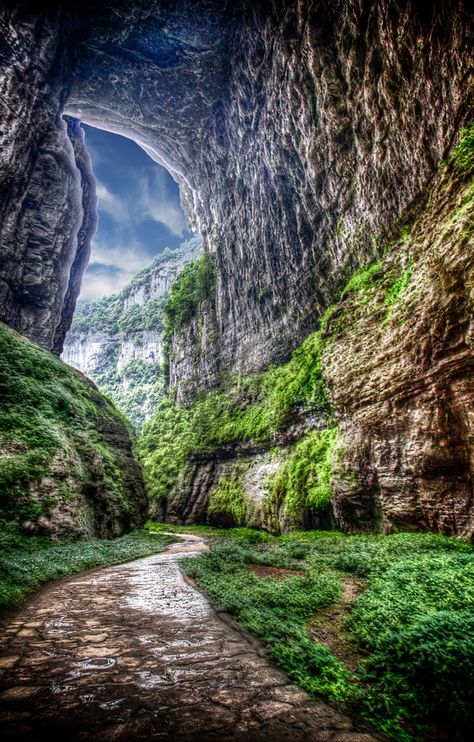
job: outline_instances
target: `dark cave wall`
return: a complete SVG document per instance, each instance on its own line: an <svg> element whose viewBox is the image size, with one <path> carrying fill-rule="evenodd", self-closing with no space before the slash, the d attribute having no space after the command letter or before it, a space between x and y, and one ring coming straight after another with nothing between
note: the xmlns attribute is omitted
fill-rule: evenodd
<svg viewBox="0 0 474 742"><path fill-rule="evenodd" d="M88 251L81 243L81 233L90 217L83 201L84 176L80 170L89 157L79 142L72 143L65 123L61 118L67 82L65 65L63 13L56 9L38 17L27 11L23 3L9 8L9 3L0 13L3 40L0 56L0 149L1 153L0 186L0 319L46 348L60 350L67 323L66 314L71 316L84 265L78 264L76 253ZM75 291L71 288L66 299L69 284L75 284ZM90 208L94 211L95 203L90 199Z"/></svg>
<svg viewBox="0 0 474 742"><path fill-rule="evenodd" d="M4 112L5 161L2 176L2 318L46 346L59 348L69 321L83 265L91 219L84 195L84 168L76 162L60 112L134 137L158 160L166 164L179 181L190 222L201 229L207 249L217 251L219 270L214 353L209 347L184 350L176 337L177 374L170 368L173 382L190 393L197 386L212 386L221 370L252 371L284 357L315 324L317 316L350 271L382 249L384 237L393 233L414 208L457 131L469 117L471 28L463 2L433 3L423 13L415 2L324 2L226 3L203 0L197 3L139 2L132 7L122 2L60 4L63 10L36 18L25 11L3 11L7 42L3 54L3 99L18 103Z"/></svg>
<svg viewBox="0 0 474 742"><path fill-rule="evenodd" d="M384 244L420 206L423 193L459 129L469 118L471 81L469 71L472 28L462 3L434 3L425 12L414 2L345 2L185 3L186 13L173 3L140 4L131 26L120 34L105 21L107 9L91 35L83 37L77 69L66 107L70 113L112 129L132 133L159 161L166 162L179 181L191 223L200 228L207 249L217 253L219 271L215 317L209 317L209 306L204 307L204 326L216 328L190 343L188 338L198 336L191 326L175 337L169 375L181 398L192 395L197 387L212 387L223 371L254 371L282 358L314 327L318 315L353 269L382 252Z"/></svg>

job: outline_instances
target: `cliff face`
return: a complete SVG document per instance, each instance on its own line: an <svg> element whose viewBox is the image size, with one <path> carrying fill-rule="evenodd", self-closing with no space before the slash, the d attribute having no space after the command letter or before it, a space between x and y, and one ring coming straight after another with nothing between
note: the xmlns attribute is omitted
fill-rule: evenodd
<svg viewBox="0 0 474 742"><path fill-rule="evenodd" d="M65 329L71 318L83 271L88 259L88 240L95 227L95 189L82 137L72 122L66 123L61 117L64 102L66 82L62 30L62 13L58 11L38 16L23 12L23 4L17 2L10 11L8 2L0 13L3 42L0 56L1 76L0 149L3 155L0 175L0 318L46 348L61 349Z"/></svg>
<svg viewBox="0 0 474 742"><path fill-rule="evenodd" d="M98 301L79 304L71 327L67 335L62 356L63 361L81 371L98 384L99 389L112 399L121 411L139 428L154 412L164 393L164 380L162 366L164 361L163 344L163 307L171 285L185 265L199 257L201 249L201 239L195 236L175 250L166 250L157 256L151 265L142 271L119 293Z"/></svg>
<svg viewBox="0 0 474 742"><path fill-rule="evenodd" d="M156 493L164 515L173 522L245 523L278 532L294 527L337 527L349 532L427 530L472 538L474 534L474 430L471 422L474 393L473 297L474 287L474 128L461 134L461 142L443 165L413 223L394 241L385 245L384 257L352 275L339 300L328 308L312 348L299 348L299 366L292 359L280 383L281 415L273 402L267 414L273 384L279 386L278 377L267 376L263 384L249 376L245 387L257 386L257 396L239 393L237 387L213 405L212 396L196 407L189 423L205 432L215 428L203 445L196 439L166 497L161 489ZM164 447L153 434L145 438L144 462L152 480L165 469L158 459ZM330 403L329 412L307 417L319 374ZM285 385L297 386L296 394L284 396ZM156 438L158 455L145 449Z"/></svg>
<svg viewBox="0 0 474 742"><path fill-rule="evenodd" d="M171 337L170 376L179 400L191 402L200 388L211 389L236 372L252 373L284 359L318 324L318 318L357 268L377 259L406 224L416 224L441 164L472 117L472 20L462 0L421 5L414 2L309 2L301 0L258 2L129 3L113 1L68 6L61 14L34 15L28 3L19 11L2 11L7 30L3 82L15 101L14 73L23 76L28 113L5 112L14 143L7 151L11 176L24 178L23 188L5 189L1 206L12 229L6 233L2 309L5 319L49 347L60 347L54 328L69 313L65 301L83 213L80 177L59 112L133 137L178 179L189 220L202 232L205 250L216 254L217 278L215 292ZM402 282L405 260L412 260L421 291L414 306L420 322L382 337L385 319L378 323L354 312L354 336L327 338L322 360L349 474L334 478L335 516L345 528L419 525L451 532L466 532L472 450L466 431L471 366L464 359L472 350L467 342L465 288L456 270L463 262L469 237L444 233L454 216L443 216L450 205L439 202L441 211L431 213L431 232L425 226L407 252L399 240L393 250ZM37 199L32 209L17 196L41 182L50 195L48 205ZM59 147L63 157L52 181L41 155ZM454 172L447 187L453 204L466 187ZM459 496L463 515L453 517L442 504ZM34 224L18 232L18 213L34 215ZM13 249L21 252L22 265L35 265L24 274L13 261ZM38 252L38 234L49 235Z"/></svg>

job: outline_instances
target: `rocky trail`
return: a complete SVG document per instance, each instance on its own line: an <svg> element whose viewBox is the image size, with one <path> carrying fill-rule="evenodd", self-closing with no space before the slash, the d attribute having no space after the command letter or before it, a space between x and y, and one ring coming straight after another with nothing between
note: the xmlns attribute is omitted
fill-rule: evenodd
<svg viewBox="0 0 474 742"><path fill-rule="evenodd" d="M145 740L330 740L336 742L367 742L374 737L358 728L353 721L325 704L312 701L306 693L289 683L286 675L273 666L259 646L213 609L206 598L184 577L178 564L181 558L207 549L204 539L186 534L180 543L169 546L165 552L122 565L92 571L49 586L38 592L17 614L3 619L0 659L2 686L0 694L0 730L3 740Z"/></svg>

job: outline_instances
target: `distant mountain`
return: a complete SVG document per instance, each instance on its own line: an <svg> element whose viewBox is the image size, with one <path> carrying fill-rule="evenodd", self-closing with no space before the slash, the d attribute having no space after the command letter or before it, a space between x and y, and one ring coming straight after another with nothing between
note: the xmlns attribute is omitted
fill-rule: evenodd
<svg viewBox="0 0 474 742"><path fill-rule="evenodd" d="M185 265L199 257L202 241L200 237L193 237L175 250L166 249L154 259L150 266L140 272L118 293L96 301L78 304L72 325L67 335L61 360L81 371L94 381L102 392L109 396L123 413L139 428L152 413L163 395L163 308L171 285Z"/></svg>

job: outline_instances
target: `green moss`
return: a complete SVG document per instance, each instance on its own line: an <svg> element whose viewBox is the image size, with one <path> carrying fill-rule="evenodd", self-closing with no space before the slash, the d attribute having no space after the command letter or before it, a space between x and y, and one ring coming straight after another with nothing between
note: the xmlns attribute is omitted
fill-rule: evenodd
<svg viewBox="0 0 474 742"><path fill-rule="evenodd" d="M0 324L0 391L2 399L2 409L0 413L0 442L3 452L0 462L0 521L21 520L35 520L42 514L47 515L52 505L48 497L33 500L30 496L30 485L45 475L51 476L52 459L71 461L71 453L82 458L83 478L92 480L101 470L106 494L117 502L119 514L127 514L129 507L120 467L112 450L97 432L100 422L108 428L119 416L113 405L79 374L71 369L54 356L26 340Z"/></svg>
<svg viewBox="0 0 474 742"><path fill-rule="evenodd" d="M470 125L466 127L459 132L459 139L457 144L450 155L449 160L454 166L463 171L469 171L473 167L474 161L474 120Z"/></svg>
<svg viewBox="0 0 474 742"><path fill-rule="evenodd" d="M399 278L396 279L386 290L384 300L386 306L390 309L398 302L410 282L412 275L412 268L408 267Z"/></svg>
<svg viewBox="0 0 474 742"><path fill-rule="evenodd" d="M268 483L269 487L269 499L267 507L271 509L277 509L283 504L287 515L297 516L301 509L306 507L315 510L326 508L330 503L332 495L331 482L333 470L333 457L338 435L337 427L320 431L314 431L298 442L289 458L275 474L271 476Z"/></svg>
<svg viewBox="0 0 474 742"><path fill-rule="evenodd" d="M382 263L378 261L356 271L352 276L341 293L341 299L353 292L360 294L364 294L375 286L382 275Z"/></svg>
<svg viewBox="0 0 474 742"><path fill-rule="evenodd" d="M217 487L212 491L207 512L210 517L211 521L227 520L230 518L236 525L241 526L245 524L247 513L247 498L238 471L234 471L234 473L230 476L222 478Z"/></svg>

